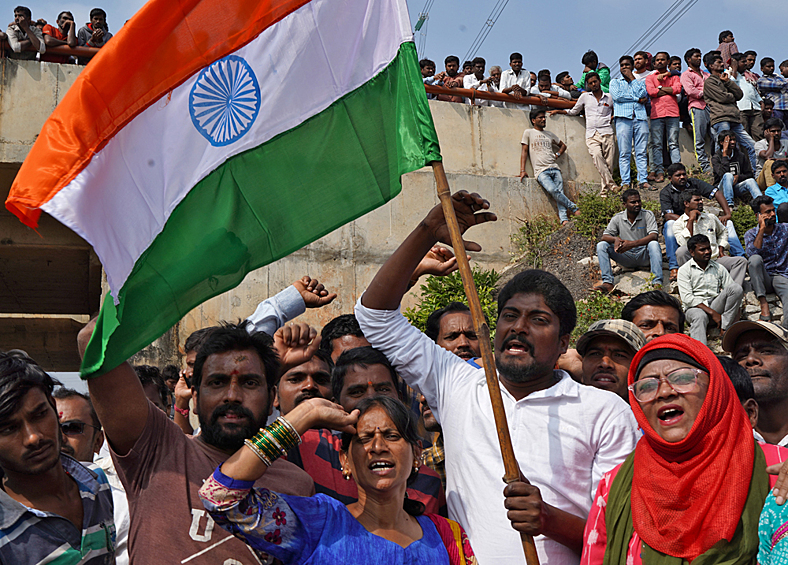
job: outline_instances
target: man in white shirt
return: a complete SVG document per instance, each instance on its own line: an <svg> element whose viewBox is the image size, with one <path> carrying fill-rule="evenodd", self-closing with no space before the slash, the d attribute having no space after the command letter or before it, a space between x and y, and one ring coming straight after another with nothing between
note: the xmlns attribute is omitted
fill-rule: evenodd
<svg viewBox="0 0 788 565"><path fill-rule="evenodd" d="M501 92L517 99L530 95L531 83L531 77L529 72L523 66L523 59L520 53L515 52L510 55L510 70L503 71L501 76L500 87ZM507 102L505 107L520 109L526 111L530 111L530 105L526 104L520 104L513 102Z"/></svg>
<svg viewBox="0 0 788 565"><path fill-rule="evenodd" d="M762 99L757 89L755 84L746 79L745 74L748 68L747 59L747 55L743 53L733 53L731 57L730 67L727 72L732 81L736 83L743 92L743 97L737 103L743 125L748 134L752 135L752 126L755 120L761 114L761 104Z"/></svg>
<svg viewBox="0 0 788 565"><path fill-rule="evenodd" d="M45 42L41 29L36 26L32 21L32 11L28 8L23 6L19 6L14 9L14 23L9 25L6 31L7 38L12 52L7 55L10 58L26 60L36 60L36 53L43 55L46 50ZM32 51L27 49L32 47Z"/></svg>
<svg viewBox="0 0 788 565"><path fill-rule="evenodd" d="M756 155L756 169L754 174L760 188L764 191L775 183L774 177L771 173L771 165L776 160L783 160L788 158L788 140L782 138L783 122L777 118L771 118L764 123L764 139L755 143L754 148Z"/></svg>
<svg viewBox="0 0 788 565"><path fill-rule="evenodd" d="M586 74L585 81L587 90L581 94L573 108L569 110L552 110L549 115L560 114L566 114L576 116L584 110L586 123L586 144L595 166L601 176L602 184L600 196L607 197L609 192L618 192L621 188L615 184L612 174L615 165L616 147L612 126L613 102L610 94L603 92L601 86L601 80L598 74L593 71Z"/></svg>
<svg viewBox="0 0 788 565"><path fill-rule="evenodd" d="M636 424L628 406L616 395L574 382L565 371L552 370L561 354L566 351L577 316L572 295L554 275L533 269L519 274L500 292L494 351L514 449L522 474L532 483L516 482L506 486L507 502L504 508L503 466L485 374L443 348L408 323L399 312L400 301L407 290L410 274L437 241L450 241L442 210L434 207L381 268L356 306L356 316L367 339L387 356L405 381L424 395L444 433L449 514L465 528L480 563L525 563L521 541L510 522L519 530L536 535L536 547L542 563L579 564L584 525L600 475L622 462L634 447L638 437ZM452 196L461 231L497 218L485 211L490 205L478 196L460 192ZM480 251L478 244L465 242L467 251Z"/></svg>
<svg viewBox="0 0 788 565"><path fill-rule="evenodd" d="M488 85L492 80L492 77L486 79L484 78L486 63L485 59L481 57L477 57L472 60L473 66L473 72L463 77L463 88L472 90L487 91ZM489 106L489 101L485 99L474 99L466 98L467 103L478 106Z"/></svg>
<svg viewBox="0 0 788 565"><path fill-rule="evenodd" d="M549 69L542 69L537 76L537 84L532 86L530 91L531 95L537 96L541 96L545 98L563 98L571 101L571 96L569 92L553 83Z"/></svg>

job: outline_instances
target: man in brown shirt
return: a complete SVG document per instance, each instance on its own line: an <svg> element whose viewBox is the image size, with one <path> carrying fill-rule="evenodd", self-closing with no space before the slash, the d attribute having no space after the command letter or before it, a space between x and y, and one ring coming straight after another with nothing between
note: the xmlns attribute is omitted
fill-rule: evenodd
<svg viewBox="0 0 788 565"><path fill-rule="evenodd" d="M203 343L195 361L192 388L195 409L200 419L201 433L198 437L186 436L168 417L149 402L132 367L126 362L106 374L89 381L90 395L109 442L113 461L127 493L130 513L129 548L131 564L169 563L254 565L260 562L245 544L221 528L216 528L198 496L198 490L216 467L238 449L264 425L270 412L271 389L280 374L280 363L270 337L262 333L248 334L244 323L216 328ZM278 459L256 485L277 492L306 496L314 493L314 482L305 472L283 459ZM284 367L290 367L304 362L297 355L312 355L316 344L291 348L287 344L279 348ZM91 323L80 332L80 347L83 352L93 329ZM278 344L299 343L298 335L292 342L277 335ZM291 326L282 330L295 332Z"/></svg>
<svg viewBox="0 0 788 565"><path fill-rule="evenodd" d="M440 74L440 80L442 80L445 87L450 88L462 88L463 84L464 72L458 72L460 63L459 58L455 56L451 55L445 58L445 71ZM441 94L437 96L437 100L459 103L463 102L463 97L450 95Z"/></svg>

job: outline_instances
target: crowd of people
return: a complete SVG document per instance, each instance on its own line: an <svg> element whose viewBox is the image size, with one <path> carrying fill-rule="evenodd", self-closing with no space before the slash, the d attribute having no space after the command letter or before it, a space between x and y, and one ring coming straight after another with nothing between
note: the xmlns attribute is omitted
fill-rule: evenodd
<svg viewBox="0 0 788 565"><path fill-rule="evenodd" d="M613 289L611 262L651 268L656 288L631 298L618 319L599 319L569 348L578 317L574 299L560 279L545 270L523 270L501 288L492 349L521 480L503 484L504 467L475 325L468 307L458 301L432 312L422 333L399 312L403 296L425 275L444 276L457 269L442 208L434 207L385 262L351 311L335 317L320 330L294 320L308 308L323 308L338 296L308 276L261 303L246 320L199 329L184 342L184 368L122 365L88 381L89 395L64 388L21 349L0 353L0 563L106 564L111 563L436 563L458 565L525 562L520 533L532 534L542 564L758 563L769 565L788 562L788 318L774 324L766 294L788 298L788 146L782 139L784 104L766 115L768 96L788 92L788 80L769 73L749 79L756 54L738 54L731 32L722 32L718 49L703 56L696 48L684 54L689 70L680 73L681 60L664 52L620 58L622 78L614 78L593 52L583 55L583 74L575 85L567 73L527 73L520 53L512 54L509 71L494 67L485 79L485 60L476 58L461 76L457 57L446 58L446 71L436 75L432 61L422 61L425 83L498 91L513 98L505 105L528 111L532 126L522 135L521 180L529 158L537 180L556 201L563 222L580 212L565 195L558 160L568 146L547 129L546 108L523 104L523 96L560 97L577 102L566 114L585 114L588 148L601 175L605 197L619 192L625 209L611 219L597 247L603 292ZM686 93L700 167L715 174L715 185L688 176L676 153L680 90ZM642 206L640 190L650 190L649 163L656 183L669 180L659 194L670 276L677 278L680 301L662 289L662 253L656 216ZM462 232L498 219L482 196L460 192L451 197ZM46 40L26 9L18 8L13 41L27 42L43 56ZM748 198L759 223L740 240L729 222L736 197ZM738 321L746 273L762 307L759 321ZM720 326L725 356L717 356L706 346L706 330ZM744 81L763 100L751 108L741 108ZM76 346L83 354L96 324L92 320L80 333ZM57 24L68 43L78 34L62 13ZM723 212L719 217L704 211L704 198L713 199ZM714 131L715 152L704 160L704 139ZM110 33L97 22L87 32L106 41ZM612 182L616 145L623 187ZM751 143L761 118L765 150ZM632 183L628 165L634 147L638 180ZM443 93L443 100L462 103L462 97ZM480 252L479 244L466 242L467 252Z"/></svg>
<svg viewBox="0 0 788 565"><path fill-rule="evenodd" d="M8 25L6 32L0 31L0 52L5 51L5 56L13 59L28 60L37 60L55 63L71 63L86 64L89 58L59 53L47 53L47 48L63 46L72 47L84 47L100 49L113 37L106 22L106 12L101 8L93 8L89 14L90 20L78 29L71 11L63 11L58 14L54 26L41 18L34 20L31 9L24 6L16 6L14 10L14 21Z"/></svg>

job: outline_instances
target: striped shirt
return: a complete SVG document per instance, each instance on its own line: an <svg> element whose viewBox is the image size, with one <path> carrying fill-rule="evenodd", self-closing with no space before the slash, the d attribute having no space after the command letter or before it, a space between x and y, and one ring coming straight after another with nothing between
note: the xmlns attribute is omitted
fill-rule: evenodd
<svg viewBox="0 0 788 565"><path fill-rule="evenodd" d="M614 117L639 120L646 120L648 117L645 109L645 105L639 102L640 98L647 98L647 92L644 80L634 80L630 82L622 78L610 80L610 92L614 105Z"/></svg>
<svg viewBox="0 0 788 565"><path fill-rule="evenodd" d="M110 565L115 563L115 529L113 519L113 505L110 487L106 476L101 469L91 464L89 469L67 455L61 455L61 463L66 473L77 482L83 505L83 524L80 532L69 519L56 514L27 507L0 490L0 564L33 564L56 563L60 565Z"/></svg>

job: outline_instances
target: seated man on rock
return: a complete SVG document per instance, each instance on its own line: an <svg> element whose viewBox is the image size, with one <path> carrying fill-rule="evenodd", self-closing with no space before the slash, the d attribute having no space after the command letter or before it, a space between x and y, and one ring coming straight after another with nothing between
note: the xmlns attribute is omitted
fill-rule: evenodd
<svg viewBox="0 0 788 565"><path fill-rule="evenodd" d="M720 327L722 334L738 319L743 293L742 287L733 281L728 271L711 258L712 253L709 238L702 234L697 234L688 239L687 246L692 258L679 268L678 279L679 294L690 326L690 337L707 344L707 329L710 318L716 327Z"/></svg>
<svg viewBox="0 0 788 565"><path fill-rule="evenodd" d="M729 272L736 283L743 287L747 269L747 259L743 257L732 257L725 254L729 248L728 231L715 215L704 212L704 206L703 199L700 193L694 190L684 190L681 195L684 202L684 213L674 222L673 231L679 246L676 253L678 264L683 265L690 260L690 254L687 248L687 241L695 235L702 234L708 237L711 246L712 254L711 259L723 266Z"/></svg>
<svg viewBox="0 0 788 565"><path fill-rule="evenodd" d="M784 160L773 161L771 167L772 175L775 183L767 188L766 195L772 198L776 209L778 221L782 223L788 222L788 161Z"/></svg>
<svg viewBox="0 0 788 565"><path fill-rule="evenodd" d="M614 279L610 262L611 258L623 267L649 267L654 277L654 286L661 287L663 281L662 264L662 252L657 240L658 229L655 217L651 211L642 209L640 194L636 189L628 189L622 193L621 197L626 209L615 214L604 231L601 240L597 245L597 252L602 280L594 286L594 290L610 293L614 287Z"/></svg>
<svg viewBox="0 0 788 565"><path fill-rule="evenodd" d="M767 292L774 292L779 296L784 308L788 301L788 223L778 223L772 197L764 195L753 200L751 206L758 220L758 225L745 233L745 244L749 265L749 270L752 286L761 307L760 321L771 321L771 313L766 296ZM783 315L782 326L788 328L788 316Z"/></svg>

